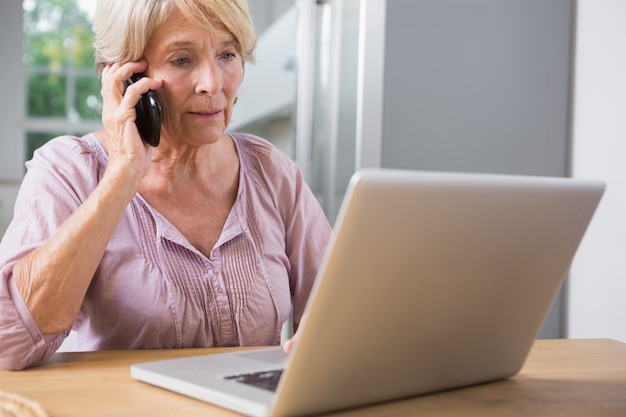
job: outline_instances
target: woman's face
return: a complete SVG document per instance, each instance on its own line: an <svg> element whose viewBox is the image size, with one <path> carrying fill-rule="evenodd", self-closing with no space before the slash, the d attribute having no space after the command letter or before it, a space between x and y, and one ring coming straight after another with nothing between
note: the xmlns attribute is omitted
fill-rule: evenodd
<svg viewBox="0 0 626 417"><path fill-rule="evenodd" d="M216 142L223 134L230 121L237 91L241 83L243 75L243 63L234 37L226 30L217 30L213 33L200 29L186 19L177 11L155 32L145 51L145 59L149 62L146 74L152 78L163 80L163 87L156 92L161 102L163 118L162 127L162 138L173 143L185 143L199 145Z"/></svg>

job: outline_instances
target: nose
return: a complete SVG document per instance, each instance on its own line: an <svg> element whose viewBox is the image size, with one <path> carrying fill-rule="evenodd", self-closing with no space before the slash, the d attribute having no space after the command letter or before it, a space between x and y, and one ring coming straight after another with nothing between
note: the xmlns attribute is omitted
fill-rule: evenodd
<svg viewBox="0 0 626 417"><path fill-rule="evenodd" d="M196 93L201 94L207 94L210 96L216 95L222 88L222 75L218 66L214 60L210 60L197 67L196 84Z"/></svg>

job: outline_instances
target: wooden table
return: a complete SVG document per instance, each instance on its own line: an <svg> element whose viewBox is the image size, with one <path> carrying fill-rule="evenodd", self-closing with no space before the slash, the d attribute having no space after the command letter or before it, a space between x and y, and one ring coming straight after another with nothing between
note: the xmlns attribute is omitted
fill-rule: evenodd
<svg viewBox="0 0 626 417"><path fill-rule="evenodd" d="M515 377L502 381L363 408L333 415L350 416L535 416L626 416L626 344L607 339L559 340L537 340L522 371ZM111 351L76 353L57 353L44 366L20 372L0 371L0 390L13 392L39 402L52 417L91 416L186 416L232 416L237 414L131 379L129 375L130 363L226 351L231 349L193 349L133 351Z"/></svg>

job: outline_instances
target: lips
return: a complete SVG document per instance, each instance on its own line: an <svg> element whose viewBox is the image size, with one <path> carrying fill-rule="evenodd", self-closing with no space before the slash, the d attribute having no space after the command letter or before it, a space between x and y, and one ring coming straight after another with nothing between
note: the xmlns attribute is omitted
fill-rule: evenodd
<svg viewBox="0 0 626 417"><path fill-rule="evenodd" d="M194 117L201 119L210 120L216 119L220 117L223 111L221 110L218 110L214 111L190 111L189 114Z"/></svg>

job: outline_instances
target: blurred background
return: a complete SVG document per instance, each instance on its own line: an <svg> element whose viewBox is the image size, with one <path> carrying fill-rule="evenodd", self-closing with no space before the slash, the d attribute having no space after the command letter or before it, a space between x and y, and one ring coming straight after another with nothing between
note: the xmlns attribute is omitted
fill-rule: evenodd
<svg viewBox="0 0 626 417"><path fill-rule="evenodd" d="M626 243L626 116L626 25L626 2L613 0L249 0L259 39L255 65L247 66L230 130L253 133L270 140L298 163L332 223L335 218L351 175L360 167L375 167L595 178L607 181L609 187L575 260L567 280L542 330L541 337L610 337L626 342L626 309L622 300L626 290L626 267L622 261ZM93 66L90 24L96 0L27 0L0 3L2 66L0 112L0 233L7 227L26 162L40 145L60 134L82 134L99 128L99 81Z"/></svg>

